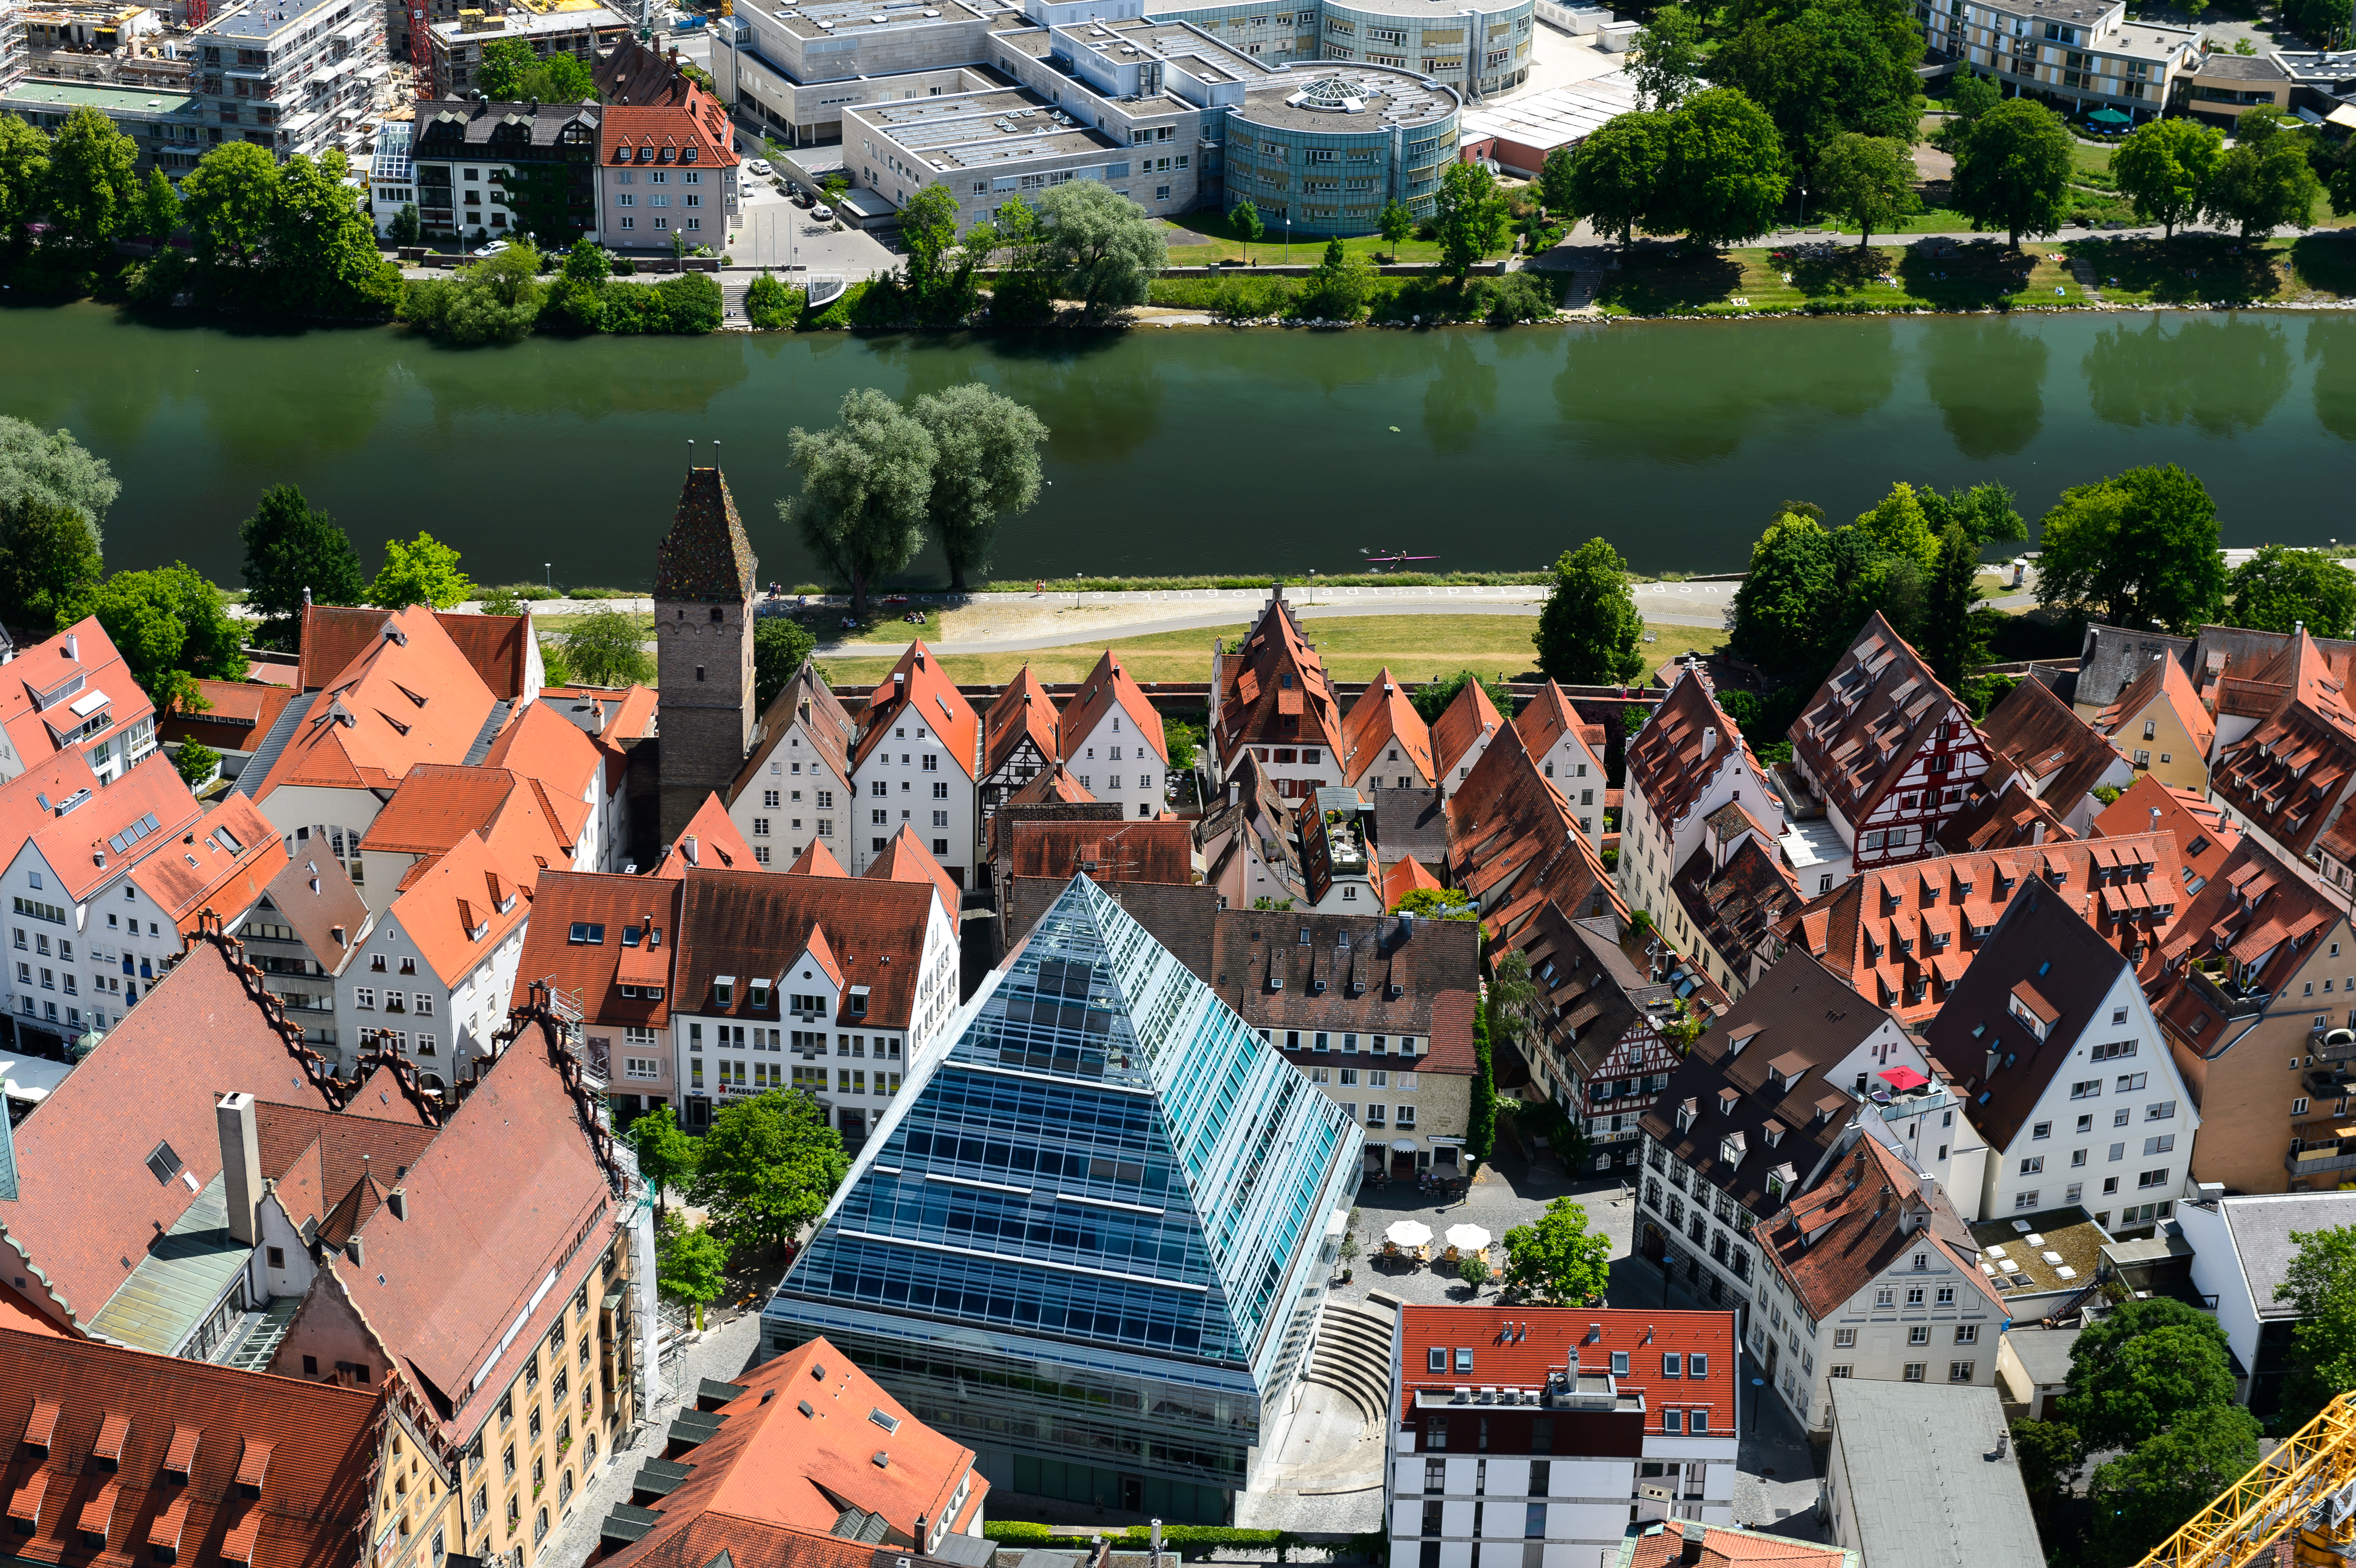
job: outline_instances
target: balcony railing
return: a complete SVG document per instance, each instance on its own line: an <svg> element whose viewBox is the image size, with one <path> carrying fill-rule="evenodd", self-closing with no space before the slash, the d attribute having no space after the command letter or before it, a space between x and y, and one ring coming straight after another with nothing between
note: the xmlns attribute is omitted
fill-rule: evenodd
<svg viewBox="0 0 2356 1568"><path fill-rule="evenodd" d="M2294 1176L2312 1176L2356 1169L2356 1153L2341 1153L2336 1147L2307 1150L2294 1150L2286 1154L2285 1164L2287 1171Z"/></svg>
<svg viewBox="0 0 2356 1568"><path fill-rule="evenodd" d="M2271 998L2271 993L2239 982L2225 969L2212 975L2195 966L2187 972L2195 990L2229 1019L2262 1014Z"/></svg>

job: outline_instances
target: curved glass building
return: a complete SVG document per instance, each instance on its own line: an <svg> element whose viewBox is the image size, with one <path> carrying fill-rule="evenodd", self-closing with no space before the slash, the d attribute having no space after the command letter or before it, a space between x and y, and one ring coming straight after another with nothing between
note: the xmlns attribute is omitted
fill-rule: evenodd
<svg viewBox="0 0 2356 1568"><path fill-rule="evenodd" d="M1023 944L970 1000L948 1044L922 1062L866 1146L814 1236L765 1311L764 1349L774 1355L823 1333L926 1423L974 1447L993 1487L1186 1520L1224 1522L1309 1349L1361 1158L1356 1125L1109 899L1077 876Z"/></svg>

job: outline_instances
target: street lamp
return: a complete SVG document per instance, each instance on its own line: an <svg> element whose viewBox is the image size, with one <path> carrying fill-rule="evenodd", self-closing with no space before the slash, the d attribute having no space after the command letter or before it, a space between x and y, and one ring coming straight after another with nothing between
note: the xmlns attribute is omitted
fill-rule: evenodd
<svg viewBox="0 0 2356 1568"><path fill-rule="evenodd" d="M556 585L556 563L551 560L540 562L540 570L547 575L548 586L553 589Z"/></svg>
<svg viewBox="0 0 2356 1568"><path fill-rule="evenodd" d="M1763 1394L1754 1392L1752 1409L1751 1414L1751 1431L1753 1435L1757 1434L1760 1404L1763 1399ZM1751 1381L1754 1391L1764 1390L1765 1378L1754 1376Z"/></svg>

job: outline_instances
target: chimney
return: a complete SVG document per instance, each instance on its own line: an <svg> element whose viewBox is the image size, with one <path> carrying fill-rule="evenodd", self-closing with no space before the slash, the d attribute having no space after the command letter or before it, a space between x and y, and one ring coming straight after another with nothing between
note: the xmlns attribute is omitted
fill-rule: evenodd
<svg viewBox="0 0 2356 1568"><path fill-rule="evenodd" d="M683 837L681 844L684 857L690 866L699 865L698 844L695 836L690 835Z"/></svg>
<svg viewBox="0 0 2356 1568"><path fill-rule="evenodd" d="M387 1195L387 1205L394 1219L404 1221L407 1218L405 1190L397 1189Z"/></svg>
<svg viewBox="0 0 2356 1568"><path fill-rule="evenodd" d="M234 1240L249 1246L259 1244L255 1209L262 1188L253 1098L249 1093L234 1092L221 1095L216 1108L230 1233Z"/></svg>
<svg viewBox="0 0 2356 1568"><path fill-rule="evenodd" d="M1687 1521L1687 1529L1682 1540L1678 1561L1681 1565L1693 1565L1702 1563L1706 1540L1706 1527L1697 1521Z"/></svg>
<svg viewBox="0 0 2356 1568"><path fill-rule="evenodd" d="M1888 1210L1894 1196L1893 1189L1886 1184L1879 1188L1877 1198L1876 1218Z"/></svg>
<svg viewBox="0 0 2356 1568"><path fill-rule="evenodd" d="M1239 782L1232 779L1228 783L1227 795L1227 804L1232 806L1239 804L1240 788Z"/></svg>
<svg viewBox="0 0 2356 1568"><path fill-rule="evenodd" d="M67 658L79 663L79 645L78 634L69 633L64 636L64 648Z"/></svg>
<svg viewBox="0 0 2356 1568"><path fill-rule="evenodd" d="M2156 833L2160 831L2161 810L2156 806L2149 810L2150 827L2149 831Z"/></svg>
<svg viewBox="0 0 2356 1568"><path fill-rule="evenodd" d="M1703 759L1707 759L1714 753L1717 741L1717 731L1713 725L1704 728L1702 738L1701 755Z"/></svg>

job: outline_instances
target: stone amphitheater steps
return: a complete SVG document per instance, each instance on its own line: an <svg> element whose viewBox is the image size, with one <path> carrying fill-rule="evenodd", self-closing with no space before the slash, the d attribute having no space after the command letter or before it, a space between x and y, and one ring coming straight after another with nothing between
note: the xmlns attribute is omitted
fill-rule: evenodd
<svg viewBox="0 0 2356 1568"><path fill-rule="evenodd" d="M1330 1299L1324 1307L1317 1346L1306 1376L1308 1381L1335 1390L1346 1397L1370 1424L1386 1422L1391 1379L1392 1343L1396 1322L1395 1312Z"/></svg>

